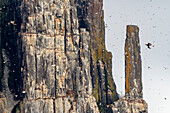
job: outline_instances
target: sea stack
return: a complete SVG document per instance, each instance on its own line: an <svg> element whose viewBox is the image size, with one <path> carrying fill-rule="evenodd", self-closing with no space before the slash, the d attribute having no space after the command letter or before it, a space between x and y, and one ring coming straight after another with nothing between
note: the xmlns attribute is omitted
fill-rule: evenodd
<svg viewBox="0 0 170 113"><path fill-rule="evenodd" d="M139 37L139 28L137 26L133 25L128 25L127 28L127 32L126 36L127 36L125 43L125 92L126 96L130 98L131 99L135 99L139 98L139 99L143 97L142 90L142 73L141 56L140 48Z"/></svg>
<svg viewBox="0 0 170 113"><path fill-rule="evenodd" d="M147 103L143 100L142 83L142 72L140 47L139 38L139 29L137 26L133 25L127 25L127 31L125 45L125 96L114 103L112 108L114 113L147 113L148 111L148 107Z"/></svg>

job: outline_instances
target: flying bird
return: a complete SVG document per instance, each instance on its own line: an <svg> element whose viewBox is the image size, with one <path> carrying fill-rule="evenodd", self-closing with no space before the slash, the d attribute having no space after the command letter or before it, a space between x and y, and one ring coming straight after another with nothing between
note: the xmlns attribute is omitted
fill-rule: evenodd
<svg viewBox="0 0 170 113"><path fill-rule="evenodd" d="M144 44L150 49L151 49L152 44L150 43L146 43L148 44Z"/></svg>
<svg viewBox="0 0 170 113"><path fill-rule="evenodd" d="M150 68L152 67L148 66L148 70L152 69Z"/></svg>

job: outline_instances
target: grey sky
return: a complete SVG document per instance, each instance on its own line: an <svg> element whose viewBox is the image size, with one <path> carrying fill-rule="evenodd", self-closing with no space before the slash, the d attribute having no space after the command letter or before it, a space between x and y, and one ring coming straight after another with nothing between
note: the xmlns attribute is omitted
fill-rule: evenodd
<svg viewBox="0 0 170 113"><path fill-rule="evenodd" d="M143 84L144 98L147 102L149 106L149 113L168 113L170 104L170 0L104 0L105 20L106 26L106 46L107 50L111 51L113 55L113 73L114 79L116 83L118 92L124 94L125 85L124 82L124 46L126 35L126 25L133 24L139 26L140 32L140 39L142 56L143 78ZM144 45L149 42L155 46L149 49Z"/></svg>

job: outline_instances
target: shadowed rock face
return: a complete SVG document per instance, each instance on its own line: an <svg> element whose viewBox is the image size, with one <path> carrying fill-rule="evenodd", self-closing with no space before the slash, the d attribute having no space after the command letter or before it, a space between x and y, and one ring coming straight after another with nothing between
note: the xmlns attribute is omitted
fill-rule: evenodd
<svg viewBox="0 0 170 113"><path fill-rule="evenodd" d="M115 102L114 103L112 107L114 113L147 113L148 111L148 107L147 103L143 100L142 83L142 76L141 57L140 52L139 33L139 29L137 26L133 25L128 25L127 28L127 32L126 36L127 36L125 43L125 82L125 97L122 98Z"/></svg>
<svg viewBox="0 0 170 113"><path fill-rule="evenodd" d="M0 109L6 108L7 112L11 112L11 108L13 108L12 112L22 112L39 113L43 112L47 113L76 112L83 112L96 113L100 111L103 112L108 112L112 109L108 105L112 104L118 97L116 91L116 87L112 77L112 54L105 49L105 33L103 5L103 1L101 0L55 0L17 0L12 2L7 0L6 2L1 3L3 16L0 17L5 21L1 27L3 28L1 37L3 42L2 47L5 51L6 56L3 56L3 59L8 58L8 62L13 66L6 66L5 69L9 71L9 76L4 76L4 72L1 77L2 84L2 93L8 92L5 96L6 100L0 98L3 102L1 105ZM9 104L13 101L14 104L10 104L10 108L3 103ZM15 106L18 101L19 101L21 102ZM16 99L10 98L15 97Z"/></svg>

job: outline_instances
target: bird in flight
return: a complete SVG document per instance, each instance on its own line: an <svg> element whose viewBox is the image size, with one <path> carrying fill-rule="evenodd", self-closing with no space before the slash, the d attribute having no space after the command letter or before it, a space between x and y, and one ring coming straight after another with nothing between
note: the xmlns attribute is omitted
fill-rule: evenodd
<svg viewBox="0 0 170 113"><path fill-rule="evenodd" d="M150 68L152 67L148 66L148 70L152 69Z"/></svg>
<svg viewBox="0 0 170 113"><path fill-rule="evenodd" d="M150 49L151 49L152 44L150 43L146 43L148 44L144 44Z"/></svg>

